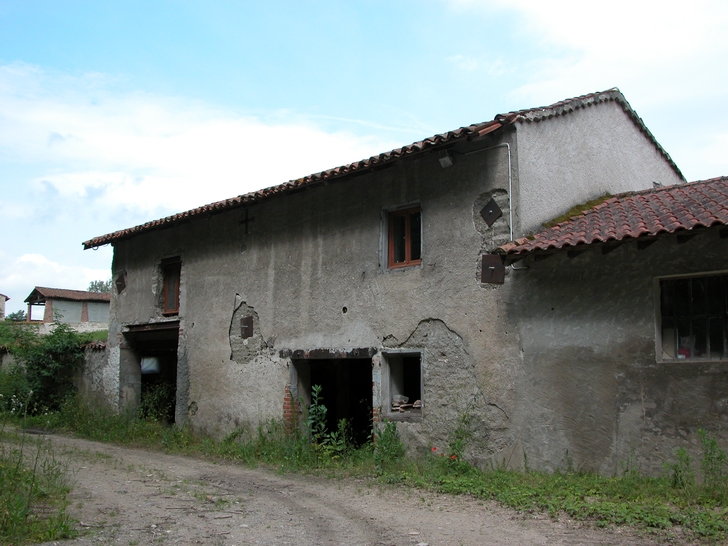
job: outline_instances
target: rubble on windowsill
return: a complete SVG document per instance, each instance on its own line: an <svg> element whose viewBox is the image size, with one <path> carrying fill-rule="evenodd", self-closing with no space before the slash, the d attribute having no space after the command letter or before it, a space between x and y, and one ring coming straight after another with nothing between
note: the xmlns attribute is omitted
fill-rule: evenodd
<svg viewBox="0 0 728 546"><path fill-rule="evenodd" d="M392 406L392 412L398 412L403 413L410 412L416 409L418 413L422 408L422 404L421 400L417 400L413 403L399 402L393 401Z"/></svg>

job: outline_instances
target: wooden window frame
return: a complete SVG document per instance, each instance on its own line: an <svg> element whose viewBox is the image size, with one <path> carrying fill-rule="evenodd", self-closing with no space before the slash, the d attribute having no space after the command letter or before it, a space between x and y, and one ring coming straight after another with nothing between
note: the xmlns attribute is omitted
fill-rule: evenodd
<svg viewBox="0 0 728 546"><path fill-rule="evenodd" d="M655 278L656 310L656 350L659 362L689 362L728 361L728 271L718 271L690 275L679 275L659 278ZM717 293L709 293L707 284L703 283L702 310L695 309L694 283L700 280L709 281L716 278L718 286L711 287ZM713 343L710 321L723 321L722 336L720 343L722 351L720 355L715 354L715 347L710 347ZM670 303L664 299L673 295L676 288L667 285L677 282L687 283L686 301L680 306L677 299ZM706 327L701 330L695 330L695 323L704 322ZM719 301L715 308L711 309L711 301Z"/></svg>
<svg viewBox="0 0 728 546"><path fill-rule="evenodd" d="M422 264L422 211L420 206L416 206L395 210L388 212L387 219L387 229L388 233L387 240L387 257L388 269L393 269L413 266ZM394 238L395 234L394 223L394 219L401 216L405 217L405 232L404 236L405 260L401 262L395 262L395 242ZM420 213L420 257L416 259L412 259L412 244L411 217L413 213Z"/></svg>
<svg viewBox="0 0 728 546"><path fill-rule="evenodd" d="M173 259L165 260L161 264L162 274L162 314L166 316L179 315L180 290L181 272L181 261L178 257ZM174 298L173 302L169 302L170 286L170 282L174 282L173 290Z"/></svg>

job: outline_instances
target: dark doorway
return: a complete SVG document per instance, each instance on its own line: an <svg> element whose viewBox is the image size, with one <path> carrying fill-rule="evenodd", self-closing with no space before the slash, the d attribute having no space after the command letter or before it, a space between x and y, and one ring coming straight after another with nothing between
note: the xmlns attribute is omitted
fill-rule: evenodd
<svg viewBox="0 0 728 546"><path fill-rule="evenodd" d="M141 390L138 409L141 418L151 418L169 424L174 424L175 418L177 383L177 348L179 331L178 322L134 326L124 335L139 360Z"/></svg>
<svg viewBox="0 0 728 546"><path fill-rule="evenodd" d="M372 365L370 359L327 359L313 360L296 361L296 366L299 370L300 388L304 388L308 399L313 385L320 385L323 402L327 409L327 427L329 431L336 431L340 420L345 418L350 426L353 440L356 446L362 445L370 440L372 428Z"/></svg>

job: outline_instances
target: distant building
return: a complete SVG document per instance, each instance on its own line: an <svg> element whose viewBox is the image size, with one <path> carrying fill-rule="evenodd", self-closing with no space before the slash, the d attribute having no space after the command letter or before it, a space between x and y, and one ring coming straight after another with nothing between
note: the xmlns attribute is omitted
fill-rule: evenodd
<svg viewBox="0 0 728 546"><path fill-rule="evenodd" d="M110 293L103 293L42 287L36 287L24 301L28 304L27 320L31 322L32 310L33 306L45 306L42 323L52 323L56 322L69 324L79 331L103 330L108 328L110 297Z"/></svg>
<svg viewBox="0 0 728 546"><path fill-rule="evenodd" d="M0 320L3 320L5 317L5 302L9 300L10 299L9 297L5 295L0 293Z"/></svg>

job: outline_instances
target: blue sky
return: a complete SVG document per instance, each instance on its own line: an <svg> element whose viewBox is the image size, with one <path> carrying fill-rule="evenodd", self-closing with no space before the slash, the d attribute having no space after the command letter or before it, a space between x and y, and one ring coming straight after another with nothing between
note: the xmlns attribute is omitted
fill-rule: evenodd
<svg viewBox="0 0 728 546"><path fill-rule="evenodd" d="M110 277L111 247L84 252L80 243L92 237L363 158L464 125L491 119L498 113L548 104L585 93L618 87L690 181L728 174L728 70L728 4L722 1L656 2L614 0L610 2L507 0L270 1L265 2L0 0L0 292L10 296L7 312L25 308L23 301L35 285L85 290L91 280Z"/></svg>

